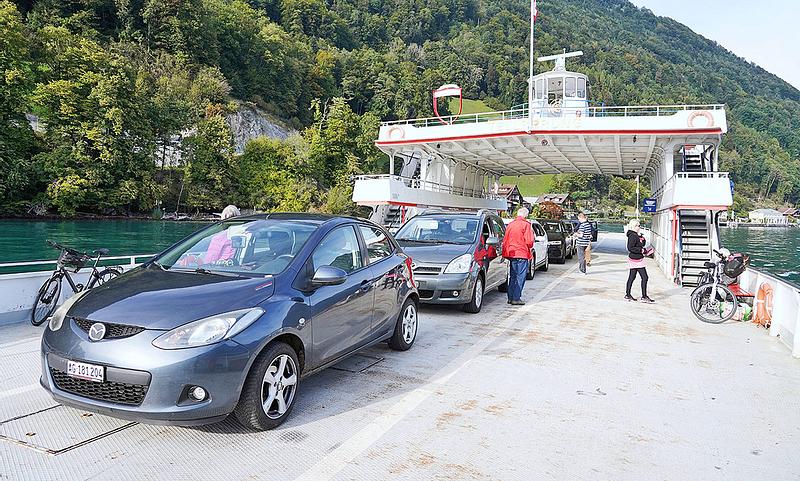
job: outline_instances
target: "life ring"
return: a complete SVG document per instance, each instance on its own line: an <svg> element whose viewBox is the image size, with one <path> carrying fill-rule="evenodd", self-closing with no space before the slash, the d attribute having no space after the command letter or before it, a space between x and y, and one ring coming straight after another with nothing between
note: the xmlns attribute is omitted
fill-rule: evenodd
<svg viewBox="0 0 800 481"><path fill-rule="evenodd" d="M693 111L689 116L687 122L688 127L695 128L695 121L698 117L702 117L706 119L706 127L714 127L714 119L712 115L709 111L704 110L702 111Z"/></svg>
<svg viewBox="0 0 800 481"><path fill-rule="evenodd" d="M771 324L773 305L773 289L771 285L767 283L762 283L758 290L754 305L755 314L753 318L753 322L768 328Z"/></svg>
<svg viewBox="0 0 800 481"><path fill-rule="evenodd" d="M576 117L580 117L582 116L582 112L580 109L575 111L575 115Z"/></svg>
<svg viewBox="0 0 800 481"><path fill-rule="evenodd" d="M402 126L392 126L388 131L387 135L390 140L402 140L405 136L405 132Z"/></svg>

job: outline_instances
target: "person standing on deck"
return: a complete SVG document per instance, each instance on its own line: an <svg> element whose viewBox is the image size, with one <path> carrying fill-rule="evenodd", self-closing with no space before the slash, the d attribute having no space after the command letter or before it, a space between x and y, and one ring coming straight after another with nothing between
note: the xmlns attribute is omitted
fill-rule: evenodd
<svg viewBox="0 0 800 481"><path fill-rule="evenodd" d="M580 213L578 216L579 225L577 231L577 241L576 241L579 264L579 268L582 273L587 274L587 255L591 245L593 230L591 224L588 222L587 217L584 213Z"/></svg>
<svg viewBox="0 0 800 481"><path fill-rule="evenodd" d="M224 230L212 237L204 257L204 262L209 264L224 260L230 259L234 255L235 251L232 246L231 240L228 236L227 230ZM233 205L229 205L225 207L220 215L220 220L224 220L241 215L239 209Z"/></svg>
<svg viewBox="0 0 800 481"><path fill-rule="evenodd" d="M641 277L641 286L642 296L641 301L647 303L655 303L647 294L647 290L648 276L644 259L645 255L645 239L640 233L640 222L636 219L632 219L626 227L628 258L629 275L626 285L626 294L624 298L629 301L637 301L631 294L631 289L637 274Z"/></svg>
<svg viewBox="0 0 800 481"><path fill-rule="evenodd" d="M526 304L521 299L522 292L529 268L529 263L532 257L531 250L534 244L534 238L531 224L527 219L529 212L527 208L523 207L518 210L516 219L507 226L502 248L502 256L509 260L508 289L507 287L508 303L514 305L522 305Z"/></svg>

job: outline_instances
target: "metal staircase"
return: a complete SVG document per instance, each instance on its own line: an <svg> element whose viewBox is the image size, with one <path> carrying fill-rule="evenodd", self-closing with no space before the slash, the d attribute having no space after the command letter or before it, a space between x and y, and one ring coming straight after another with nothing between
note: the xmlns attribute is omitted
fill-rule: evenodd
<svg viewBox="0 0 800 481"><path fill-rule="evenodd" d="M711 259L711 243L709 233L709 212L702 210L682 210L679 212L680 218L680 262L681 282L682 286L696 286L701 276L705 270L704 263Z"/></svg>
<svg viewBox="0 0 800 481"><path fill-rule="evenodd" d="M684 153L683 158L683 172L704 172L703 161L703 154L690 154Z"/></svg>
<svg viewBox="0 0 800 481"><path fill-rule="evenodd" d="M370 218L374 222L391 229L397 228L402 225L402 207L395 205L381 205L376 208ZM421 171L421 155L414 153L405 159L399 175L404 178L416 179L420 179Z"/></svg>

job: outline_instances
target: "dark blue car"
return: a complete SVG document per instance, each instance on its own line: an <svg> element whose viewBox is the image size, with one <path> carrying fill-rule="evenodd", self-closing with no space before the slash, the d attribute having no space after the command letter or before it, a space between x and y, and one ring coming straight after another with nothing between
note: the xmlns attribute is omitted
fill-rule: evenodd
<svg viewBox="0 0 800 481"><path fill-rule="evenodd" d="M126 419L155 423L190 425L214 423L232 413L243 425L256 429L275 428L288 417L299 391L300 379L336 362L362 348L385 340L395 350L408 350L416 338L418 296L410 270L411 261L384 228L360 219L306 214L273 214L233 218L213 225L190 236L143 265L99 287L72 297L54 313L42 338L42 384L59 403Z"/></svg>

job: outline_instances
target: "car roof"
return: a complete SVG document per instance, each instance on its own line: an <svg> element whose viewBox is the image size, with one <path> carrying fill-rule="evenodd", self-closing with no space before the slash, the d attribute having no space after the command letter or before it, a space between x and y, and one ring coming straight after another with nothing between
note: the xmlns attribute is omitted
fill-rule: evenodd
<svg viewBox="0 0 800 481"><path fill-rule="evenodd" d="M351 216L340 216L328 214L314 213L275 212L277 213L261 213L238 217L240 219L247 219L295 221L321 225L330 223L335 225L340 223L351 222L358 222L380 227L382 227L369 220Z"/></svg>
<svg viewBox="0 0 800 481"><path fill-rule="evenodd" d="M436 216L456 216L477 217L483 215L497 215L485 212L469 212L447 211L435 211L433 212L424 212L416 215L413 217Z"/></svg>

